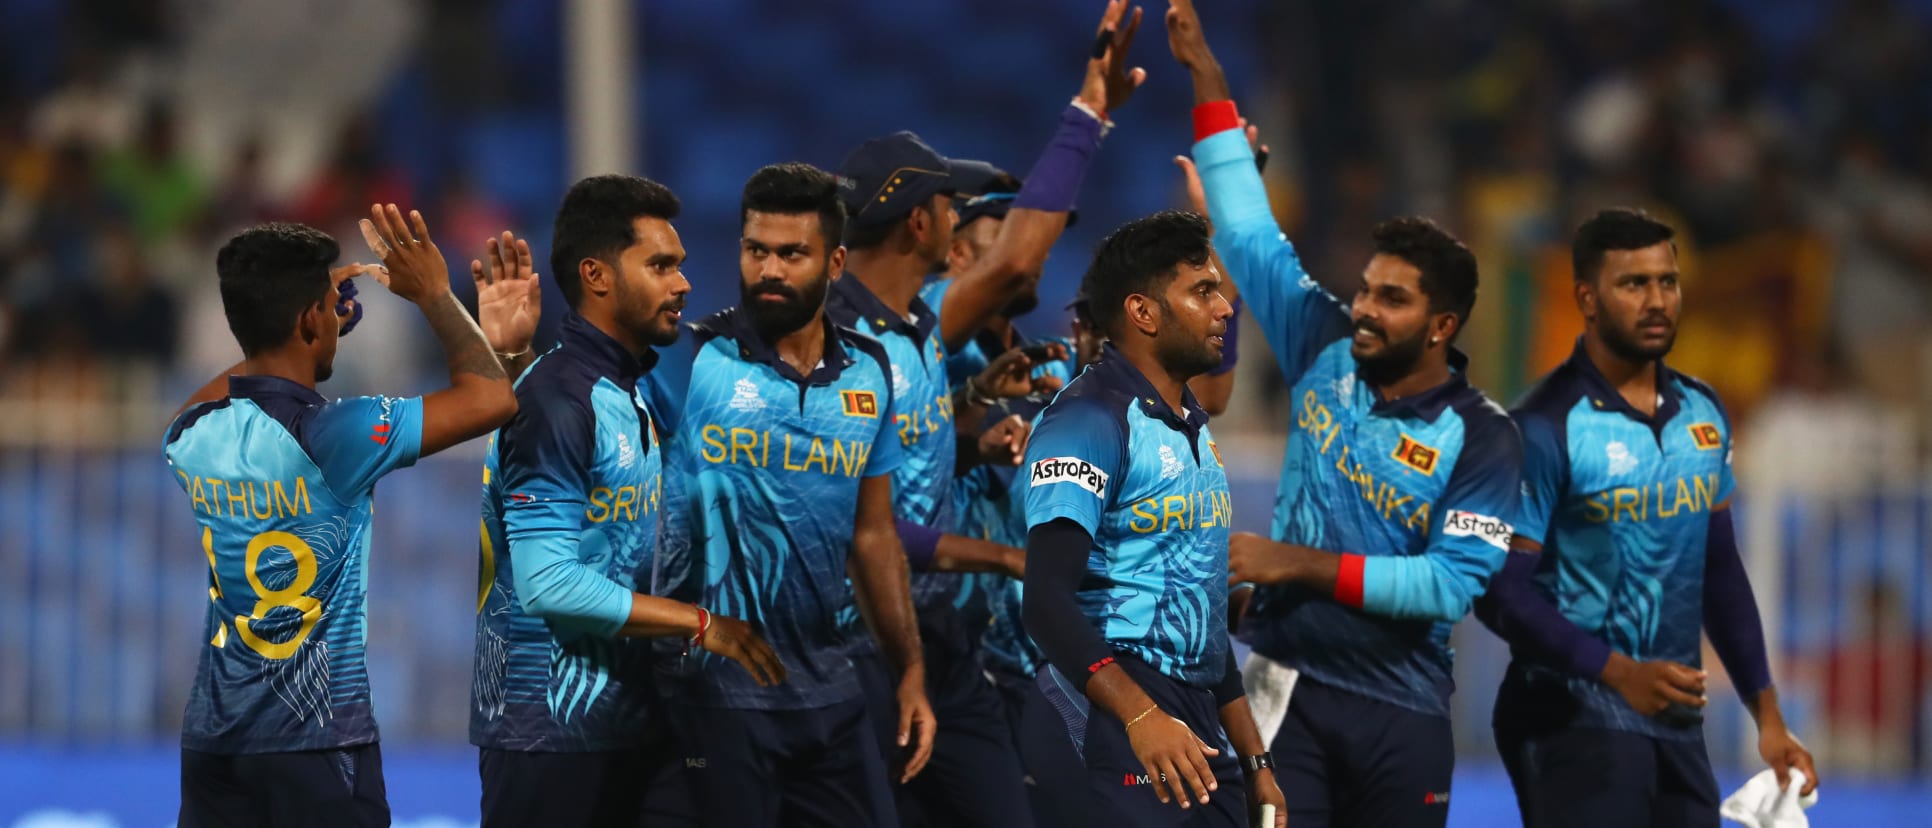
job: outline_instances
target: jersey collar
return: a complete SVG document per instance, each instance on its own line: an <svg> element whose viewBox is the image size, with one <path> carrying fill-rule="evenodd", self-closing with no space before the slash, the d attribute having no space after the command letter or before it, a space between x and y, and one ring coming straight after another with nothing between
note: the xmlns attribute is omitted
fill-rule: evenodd
<svg viewBox="0 0 1932 828"><path fill-rule="evenodd" d="M852 315L851 326L876 337L888 331L896 331L905 335L917 344L922 344L932 335L938 324L938 317L921 298L915 296L909 305L910 319L902 317L894 310L886 305L854 275L848 271L832 284L827 308L838 306Z"/></svg>
<svg viewBox="0 0 1932 828"><path fill-rule="evenodd" d="M1392 400L1378 400L1371 406L1371 412L1378 416L1404 416L1418 418L1431 424L1469 388L1466 372L1469 361L1468 355L1451 345L1447 352L1447 361L1452 373L1449 379L1418 394Z"/></svg>
<svg viewBox="0 0 1932 828"><path fill-rule="evenodd" d="M824 351L820 362L809 376L802 376L760 337L751 324L749 316L741 306L730 310L726 322L730 337L736 342L740 359L768 365L787 379L811 385L827 385L837 380L845 368L856 362L840 340L839 330L828 315L821 314L821 323L824 328Z"/></svg>
<svg viewBox="0 0 1932 828"><path fill-rule="evenodd" d="M1110 386L1132 394L1143 413L1167 423L1190 434L1195 434L1208 423L1209 416L1196 400L1190 389L1183 384L1182 403L1186 415L1175 412L1161 397L1143 373L1115 349L1111 342L1103 345L1102 357L1088 369L1100 380Z"/></svg>
<svg viewBox="0 0 1932 828"><path fill-rule="evenodd" d="M310 405L322 405L327 399L314 389L280 376L266 375L230 375L229 380L229 397L242 398L260 401L266 399L291 399Z"/></svg>
<svg viewBox="0 0 1932 828"><path fill-rule="evenodd" d="M627 348L573 310L564 317L561 342L604 375L632 381L653 368L658 359L657 352L648 348L641 358L632 355Z"/></svg>
<svg viewBox="0 0 1932 828"><path fill-rule="evenodd" d="M1584 345L1583 338L1579 336L1568 361L1582 381L1586 394L1591 398L1593 407L1602 410L1616 411L1636 421L1648 424L1655 430L1675 417L1681 406L1682 397L1674 380L1675 373L1660 359L1656 364L1656 386L1660 399L1654 415L1647 415L1630 404L1623 395L1601 372L1589 355Z"/></svg>

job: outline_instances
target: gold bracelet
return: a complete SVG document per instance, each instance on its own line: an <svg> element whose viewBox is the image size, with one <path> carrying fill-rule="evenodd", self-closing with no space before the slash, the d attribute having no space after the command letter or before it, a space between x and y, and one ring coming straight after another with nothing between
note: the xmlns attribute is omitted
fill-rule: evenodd
<svg viewBox="0 0 1932 828"><path fill-rule="evenodd" d="M532 354L533 347L526 346L526 348L513 353L499 352L494 352L495 356L502 360L511 360L523 357Z"/></svg>
<svg viewBox="0 0 1932 828"><path fill-rule="evenodd" d="M1124 729L1129 729L1154 712L1159 709L1157 704L1151 706L1127 722Z"/></svg>

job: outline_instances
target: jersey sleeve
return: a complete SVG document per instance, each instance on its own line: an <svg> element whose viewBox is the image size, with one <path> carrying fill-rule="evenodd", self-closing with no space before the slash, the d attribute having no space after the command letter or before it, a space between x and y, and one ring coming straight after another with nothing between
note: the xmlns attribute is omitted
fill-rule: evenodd
<svg viewBox="0 0 1932 828"><path fill-rule="evenodd" d="M1521 476L1521 505L1513 525L1513 534L1540 545L1544 544L1550 522L1558 506L1568 478L1568 460L1563 438L1557 431L1556 425L1543 416L1532 413L1518 413L1515 418L1521 432L1523 457Z"/></svg>
<svg viewBox="0 0 1932 828"><path fill-rule="evenodd" d="M940 278L932 281L923 286L917 295L935 315L941 315L944 301L955 280L950 278Z"/></svg>
<svg viewBox="0 0 1932 828"><path fill-rule="evenodd" d="M322 404L305 427L306 448L332 490L348 499L368 492L381 477L395 470L413 465L420 456L423 420L422 398L355 397Z"/></svg>
<svg viewBox="0 0 1932 828"><path fill-rule="evenodd" d="M907 403L899 399L893 388L891 369L882 359L877 363L884 373L887 402L882 408L886 415L879 418L879 428L864 470L864 477L874 477L893 473L905 463L906 450L900 434L899 418L901 414L911 414L900 410Z"/></svg>
<svg viewBox="0 0 1932 828"><path fill-rule="evenodd" d="M1361 562L1361 608L1377 614L1403 618L1425 618L1452 623L1463 618L1505 561L1520 500L1522 445L1513 423L1499 415L1477 419L1469 432L1442 497L1437 501L1430 542L1421 556L1370 556Z"/></svg>
<svg viewBox="0 0 1932 828"><path fill-rule="evenodd" d="M590 484L590 466L595 438L595 419L583 401L562 394L527 394L520 401L520 410L499 439L503 520L513 562L518 598L530 614L612 636L629 617L631 591L583 565L577 554Z"/></svg>
<svg viewBox="0 0 1932 828"><path fill-rule="evenodd" d="M1101 402L1085 397L1063 398L1047 408L1029 439L1024 461L1028 480L1025 499L1026 525L1030 529L1063 517L1079 525L1090 535L1097 535L1102 515L1110 501L1111 487L1119 483L1126 466L1126 429L1121 417Z"/></svg>
<svg viewBox="0 0 1932 828"><path fill-rule="evenodd" d="M1247 306L1254 315L1289 384L1296 382L1326 346L1349 333L1351 323L1344 305L1317 284L1305 270L1295 250L1275 222L1260 174L1255 168L1253 155L1242 130L1234 127L1211 135L1194 144L1194 158L1202 180L1214 233L1213 244Z"/></svg>

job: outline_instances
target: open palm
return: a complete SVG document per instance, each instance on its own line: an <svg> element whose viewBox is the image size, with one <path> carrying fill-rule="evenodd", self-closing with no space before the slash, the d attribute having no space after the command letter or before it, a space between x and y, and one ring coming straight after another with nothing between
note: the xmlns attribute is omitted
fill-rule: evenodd
<svg viewBox="0 0 1932 828"><path fill-rule="evenodd" d="M528 244L505 230L500 237L489 240L486 262L472 260L471 269L478 296L478 322L492 349L500 353L520 353L528 348L534 336L540 314L541 293L539 280Z"/></svg>

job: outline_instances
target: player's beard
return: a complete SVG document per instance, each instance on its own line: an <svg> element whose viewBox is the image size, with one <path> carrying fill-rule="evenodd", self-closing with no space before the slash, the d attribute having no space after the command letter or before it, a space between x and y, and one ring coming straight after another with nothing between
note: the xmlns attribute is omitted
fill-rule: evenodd
<svg viewBox="0 0 1932 828"><path fill-rule="evenodd" d="M1184 330L1177 324L1162 333L1156 340L1156 357L1164 369L1174 376L1191 378L1205 373L1219 367L1222 358L1207 341L1207 336L1214 335L1211 324L1208 330L1199 332ZM1179 322L1165 302L1160 302L1163 312L1163 321Z"/></svg>
<svg viewBox="0 0 1932 828"><path fill-rule="evenodd" d="M1597 307L1598 333L1605 346L1613 353L1626 360L1639 363L1660 360L1672 350L1678 327L1662 314L1653 314L1650 318L1640 317L1630 325L1622 325L1599 300ZM1647 321L1661 321L1669 323L1669 333L1660 345L1651 345L1641 342L1635 332L1638 326Z"/></svg>
<svg viewBox="0 0 1932 828"><path fill-rule="evenodd" d="M741 305L759 336L767 342L773 342L782 337L797 331L812 321L822 307L829 287L829 266L822 269L816 278L808 281L801 290L782 282L761 281L750 285L741 285ZM761 297L779 297L780 301L771 301Z"/></svg>
<svg viewBox="0 0 1932 828"><path fill-rule="evenodd" d="M681 312L685 306L686 296L677 294L652 307L641 307L645 299L621 279L616 282L616 298L621 311L620 325L640 338L650 347L665 347L675 343L679 335L678 323L666 321L665 314L669 312Z"/></svg>
<svg viewBox="0 0 1932 828"><path fill-rule="evenodd" d="M1383 340L1384 346L1380 351L1368 356L1356 356L1357 370L1363 380L1373 386L1389 385L1413 372L1424 351L1427 333L1426 328L1420 330L1411 338L1399 340L1390 339L1387 331L1374 323L1364 320L1357 323L1358 327L1366 326L1370 331Z"/></svg>

